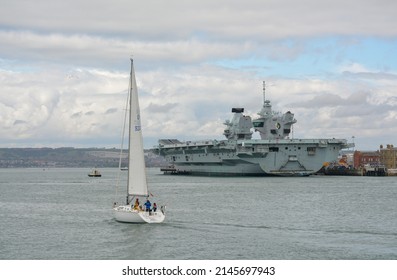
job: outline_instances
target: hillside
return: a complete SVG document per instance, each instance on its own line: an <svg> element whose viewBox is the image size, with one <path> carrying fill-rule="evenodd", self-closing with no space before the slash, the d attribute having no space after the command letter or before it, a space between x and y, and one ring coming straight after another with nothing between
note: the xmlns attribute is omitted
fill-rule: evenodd
<svg viewBox="0 0 397 280"><path fill-rule="evenodd" d="M31 167L105 167L118 167L119 163L120 151L116 149L83 148L71 148L67 147L65 148L0 148L0 168ZM161 166L166 165L164 159L154 154L152 150L145 150L145 155L146 165L149 167ZM124 153L122 166L127 166L127 155Z"/></svg>

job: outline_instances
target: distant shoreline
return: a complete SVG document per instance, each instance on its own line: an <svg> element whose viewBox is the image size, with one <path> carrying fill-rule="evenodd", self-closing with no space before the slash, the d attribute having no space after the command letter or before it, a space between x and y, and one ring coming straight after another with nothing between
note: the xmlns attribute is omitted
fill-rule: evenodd
<svg viewBox="0 0 397 280"><path fill-rule="evenodd" d="M0 148L0 168L25 168L34 167L41 168L64 167L96 167L100 168L109 167L118 167L119 165L120 150L115 148L83 148L63 147L61 148ZM149 167L158 167L166 165L164 158L154 154L152 150L148 149L145 152L146 165ZM127 166L127 157L125 153L122 162L122 166Z"/></svg>

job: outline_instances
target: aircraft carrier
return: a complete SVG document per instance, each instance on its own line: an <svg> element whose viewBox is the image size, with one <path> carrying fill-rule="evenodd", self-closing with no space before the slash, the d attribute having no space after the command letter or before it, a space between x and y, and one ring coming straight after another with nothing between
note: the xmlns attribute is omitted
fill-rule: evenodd
<svg viewBox="0 0 397 280"><path fill-rule="evenodd" d="M308 176L320 170L325 162L330 162L336 160L341 149L352 147L345 139L294 139L290 137L292 125L297 122L290 110L284 114L273 111L269 100L265 99L265 83L263 83L263 106L258 114L259 118L253 119L249 116L244 115L244 108L232 108L233 118L223 123L226 127L223 134L226 138L225 140L181 141L174 139L160 139L157 148L159 154L165 158L169 166L161 169L164 173L201 175L210 176ZM259 133L261 139L252 139L253 132Z"/></svg>

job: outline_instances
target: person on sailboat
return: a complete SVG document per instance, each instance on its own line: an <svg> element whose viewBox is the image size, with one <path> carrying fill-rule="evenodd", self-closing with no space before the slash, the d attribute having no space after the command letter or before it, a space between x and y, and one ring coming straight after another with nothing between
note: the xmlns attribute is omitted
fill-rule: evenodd
<svg viewBox="0 0 397 280"><path fill-rule="evenodd" d="M146 209L146 212L149 212L150 214L151 210L151 204L149 200L147 199L146 203L144 204Z"/></svg>
<svg viewBox="0 0 397 280"><path fill-rule="evenodd" d="M155 202L153 205L152 211L153 209L153 212L156 212L157 208L157 204Z"/></svg>
<svg viewBox="0 0 397 280"><path fill-rule="evenodd" d="M139 210L140 209L139 204L139 200L140 199L136 198L134 206L134 210Z"/></svg>

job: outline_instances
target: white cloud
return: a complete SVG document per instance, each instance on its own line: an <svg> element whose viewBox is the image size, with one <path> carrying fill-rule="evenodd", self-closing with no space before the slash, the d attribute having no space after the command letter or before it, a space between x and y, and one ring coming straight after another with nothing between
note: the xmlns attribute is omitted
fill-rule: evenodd
<svg viewBox="0 0 397 280"><path fill-rule="evenodd" d="M94 146L101 146L101 142L117 143L120 134L125 102L125 95L128 85L128 73L84 70L80 69L75 71L69 71L67 76L41 72L36 74L0 72L1 80L8 82L2 84L2 93L6 89L8 94L0 99L1 134L5 143L12 143L13 139L34 139L45 142L45 139L53 139L54 143L62 143L62 138L72 142L88 141ZM245 107L247 114L255 117L262 104L262 85L259 79L253 77L248 73L223 68L206 66L199 68L185 68L184 75L167 71L140 71L136 68L145 138L149 140L148 146L155 144L154 140L161 138L178 138L186 140L223 138L223 121L231 117L230 108L235 107ZM373 88L369 91L364 82L358 83L354 80L345 80L342 76L340 80L274 79L268 81L267 98L272 101L273 109L284 112L291 109L298 121L294 128L294 136L306 138L329 137L346 138L353 134L358 138L384 134L384 130L397 132L395 127L397 106L396 98L387 91ZM26 83L30 85L28 93L24 91ZM40 76L46 76L46 81L40 80Z"/></svg>
<svg viewBox="0 0 397 280"><path fill-rule="evenodd" d="M0 129L2 141L25 138L40 139L44 141L48 139L76 139L93 138L101 135L105 136L110 122L118 123L119 119L112 116L111 112L116 113L115 107L119 108L123 102L125 94L119 94L129 87L125 83L129 75L124 73L119 75L93 72L79 70L73 72L73 79L60 73L54 73L43 71L36 73L8 73L0 70L0 76L2 81L0 103L0 118L1 122Z"/></svg>
<svg viewBox="0 0 397 280"><path fill-rule="evenodd" d="M294 112L298 121L294 129L295 137L334 137L345 138L355 134L357 142L363 136L377 144L391 135L395 135L397 66L394 55L397 32L395 12L397 5L396 1L324 1L306 0L297 2L276 0L218 1L154 1L111 1L20 1L3 1L0 11L0 128L2 146L15 145L18 141L24 145L84 145L97 146L118 144L128 80L130 54L134 55L146 139L171 138L195 139L222 138L223 121L231 116L230 107L245 107L247 114L255 117L262 103L262 80L267 79L267 97L271 99L275 110ZM379 40L390 46L387 58L375 63L365 57L369 52L359 55L365 38L373 38L374 45ZM332 35L339 38L323 45L316 43ZM278 73L272 73L276 65L281 65ZM320 68L321 74L310 78L305 75L315 75Z"/></svg>
<svg viewBox="0 0 397 280"><path fill-rule="evenodd" d="M345 65L342 65L340 69L341 72L358 73L367 73L371 72L370 70L365 67L365 66L358 63L352 62L349 63Z"/></svg>

